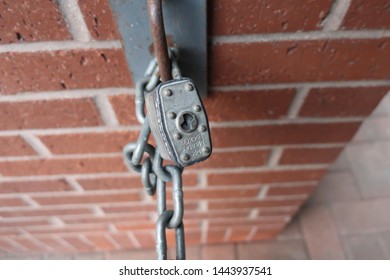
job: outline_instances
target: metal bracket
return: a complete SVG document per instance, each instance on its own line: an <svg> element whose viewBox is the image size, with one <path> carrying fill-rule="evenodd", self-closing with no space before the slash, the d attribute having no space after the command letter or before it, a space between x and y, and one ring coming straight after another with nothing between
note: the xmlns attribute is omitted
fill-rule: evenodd
<svg viewBox="0 0 390 280"><path fill-rule="evenodd" d="M165 27L169 45L178 47L179 53L178 63L183 76L191 78L195 83L201 97L203 98L207 96L207 0L163 0L163 8ZM145 70L152 58L151 52L152 46L152 38L150 32L147 5L147 0L110 0L112 10L116 16L118 25L122 38L125 49L128 66L132 74L133 80L140 80L144 75Z"/></svg>

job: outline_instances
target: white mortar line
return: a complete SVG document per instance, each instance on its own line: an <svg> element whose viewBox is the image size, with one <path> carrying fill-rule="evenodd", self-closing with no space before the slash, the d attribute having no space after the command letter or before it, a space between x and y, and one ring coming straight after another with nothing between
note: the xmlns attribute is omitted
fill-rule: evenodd
<svg viewBox="0 0 390 280"><path fill-rule="evenodd" d="M67 154L53 155L49 158L52 160L57 160L76 159L83 159L104 158L114 158L121 157L124 155L120 152L116 153L106 153L86 154ZM19 157L0 157L0 162L19 161L34 160L38 160L42 159L42 157L32 156L21 156Z"/></svg>
<svg viewBox="0 0 390 280"><path fill-rule="evenodd" d="M270 89L277 89L300 88L304 87L319 88L331 88L354 87L367 87L386 86L390 86L390 80L361 80L357 81L337 81L315 82L287 83L265 84L230 85L226 86L219 86L209 87L209 90L214 91L221 91L225 92L232 91L250 91Z"/></svg>
<svg viewBox="0 0 390 280"><path fill-rule="evenodd" d="M78 4L78 0L57 0L60 10L68 27L69 31L75 41L88 42L92 40L92 37L85 22L83 15Z"/></svg>
<svg viewBox="0 0 390 280"><path fill-rule="evenodd" d="M334 117L328 118L309 118L287 119L262 120L246 121L218 122L210 122L210 126L213 128L220 128L243 127L275 125L294 124L322 124L326 123L330 124L343 122L361 122L365 120L365 117ZM22 131L40 135L58 135L78 133L101 133L125 131L138 131L142 128L137 125L133 126L124 126L112 127L100 126L90 127L68 128L33 129L26 129ZM19 135L21 131L19 130L4 130L0 132L0 136L12 136Z"/></svg>
<svg viewBox="0 0 390 280"><path fill-rule="evenodd" d="M213 152L217 153L230 152L248 151L261 150L268 150L274 148L307 148L327 148L342 147L346 146L347 143L309 143L305 144L292 144L276 145L278 144L272 145L250 146L245 146L243 147L239 146L235 147L219 148L213 148Z"/></svg>
<svg viewBox="0 0 390 280"><path fill-rule="evenodd" d="M113 223L109 223L107 227L110 233L117 233L118 231L116 227Z"/></svg>
<svg viewBox="0 0 390 280"><path fill-rule="evenodd" d="M105 216L105 212L101 209L101 207L97 205L93 205L92 207L92 211L93 211L95 215L101 217L101 216Z"/></svg>
<svg viewBox="0 0 390 280"><path fill-rule="evenodd" d="M255 225L250 231L248 234L248 235L245 240L248 241L252 240L254 236L257 231L257 227Z"/></svg>
<svg viewBox="0 0 390 280"><path fill-rule="evenodd" d="M207 242L208 233L209 225L209 221L207 220L202 220L201 223L201 239L200 237L201 244L206 244Z"/></svg>
<svg viewBox="0 0 390 280"><path fill-rule="evenodd" d="M94 99L96 106L105 125L111 127L115 127L119 126L119 122L117 118L116 114L107 96L103 95L99 95L94 98Z"/></svg>
<svg viewBox="0 0 390 280"><path fill-rule="evenodd" d="M214 168L204 169L202 170L208 174L213 173L217 174L224 173L260 172L263 171L284 171L309 170L326 169L331 165L327 164L303 164L299 165L285 165L273 167L264 166L258 167L245 167L223 168ZM94 173L82 174L59 174L55 175L19 176L2 176L1 179L2 182L15 181L20 181L44 179L63 179L64 177L69 175L73 177L82 178L89 178L97 176L106 176L110 175L110 177L114 176L118 173L106 173L98 174ZM188 174L198 173L194 170L192 171L188 171ZM126 174L125 172L121 174ZM135 172L131 174L136 174Z"/></svg>
<svg viewBox="0 0 390 280"><path fill-rule="evenodd" d="M0 102L14 102L33 101L59 99L71 99L89 97L94 97L100 95L114 96L119 95L134 95L134 88L124 87L114 88L93 89L91 88L85 89L64 90L56 91L34 92L24 92L12 95L0 95ZM237 91L251 91L271 89L283 89L307 87L316 88L329 88L352 87L367 87L386 86L390 86L390 80L379 80L375 81L371 80L362 80L360 81L340 81L318 82L292 83L261 84L243 85L218 86L214 87L209 87L209 91L218 91L222 92Z"/></svg>
<svg viewBox="0 0 390 280"><path fill-rule="evenodd" d="M283 150L281 147L274 147L273 149L272 147L271 153L269 159L268 165L269 167L273 167L277 166L281 157Z"/></svg>
<svg viewBox="0 0 390 280"><path fill-rule="evenodd" d="M261 34L239 35L217 36L210 38L212 44L214 45L218 44L233 43L251 43L274 42L288 41L301 40L328 40L335 39L333 40L344 39L380 39L390 37L390 30L360 30L358 31L315 31L305 32L283 33Z"/></svg>
<svg viewBox="0 0 390 280"><path fill-rule="evenodd" d="M256 219L258 217L259 213L260 210L257 208L255 209L250 210L250 212L248 218L249 219Z"/></svg>
<svg viewBox="0 0 390 280"><path fill-rule="evenodd" d="M40 206L37 202L27 195L23 194L20 198L29 205L30 205L32 209L36 209L40 208Z"/></svg>
<svg viewBox="0 0 390 280"><path fill-rule="evenodd" d="M277 148L341 148L345 147L348 143L318 143L296 144L274 145L250 146L245 146L243 147L239 146L223 148L217 148L213 149L214 154L215 153L242 152L261 151ZM122 157L123 155L121 151L117 153L105 153L83 154L64 154L52 155L51 158L52 160L73 159L80 159L103 158L109 158ZM0 157L0 162L18 161L37 160L43 159L39 156L12 156L10 157ZM201 169L197 171L199 176L199 181L197 185L201 188L203 188L208 185L207 182L207 178ZM126 173L122 173L116 176L127 177L132 177L133 173L132 174Z"/></svg>
<svg viewBox="0 0 390 280"><path fill-rule="evenodd" d="M56 51L75 50L98 49L121 49L122 47L120 41L113 40L109 41L94 41L88 42L66 41L54 41L42 42L22 43L8 44L0 45L0 53L24 53L47 52Z"/></svg>
<svg viewBox="0 0 390 280"><path fill-rule="evenodd" d="M262 200L266 198L268 190L269 190L269 187L267 186L265 186L261 188L257 197L260 200Z"/></svg>
<svg viewBox="0 0 390 280"><path fill-rule="evenodd" d="M135 236L133 232L132 231L128 231L127 234L127 236L133 244L135 248L139 249L140 247L141 249L141 245L137 238Z"/></svg>
<svg viewBox="0 0 390 280"><path fill-rule="evenodd" d="M288 112L287 117L293 119L297 118L301 109L310 90L310 88L306 86L298 89L291 104Z"/></svg>
<svg viewBox="0 0 390 280"><path fill-rule="evenodd" d="M141 127L139 126L123 126L114 128L102 126L97 126L93 127L89 127L67 128L60 128L38 129L26 129L22 131L32 133L38 135L58 135L78 133L105 133L112 132L135 131L139 131ZM19 135L21 131L19 130L4 130L0 132L0 136L10 136Z"/></svg>
<svg viewBox="0 0 390 280"><path fill-rule="evenodd" d="M223 238L223 241L227 242L230 238L232 234L233 231L231 227L228 227L226 231L225 230L225 234Z"/></svg>
<svg viewBox="0 0 390 280"><path fill-rule="evenodd" d="M75 178L70 176L66 176L65 179L65 180L69 186L71 186L75 191L79 193L83 193L85 192L81 185L78 182Z"/></svg>
<svg viewBox="0 0 390 280"><path fill-rule="evenodd" d="M334 31L339 30L342 24L346 14L351 4L351 0L336 0L333 4L330 12L326 18L322 23L324 32L325 31Z"/></svg>
<svg viewBox="0 0 390 280"><path fill-rule="evenodd" d="M109 234L105 233L104 235L103 233L104 238L110 243L111 243L116 250L120 250L121 248L121 246L112 238L111 237Z"/></svg>
<svg viewBox="0 0 390 280"><path fill-rule="evenodd" d="M32 149L36 151L38 155L44 158L48 158L52 157L52 153L50 151L46 146L39 138L32 134L27 132L24 132L20 133L20 135L23 139Z"/></svg>
<svg viewBox="0 0 390 280"><path fill-rule="evenodd" d="M51 224L52 225L58 227L64 227L65 225L65 224L62 219L61 219L57 217L53 217L49 218L49 220Z"/></svg>
<svg viewBox="0 0 390 280"><path fill-rule="evenodd" d="M29 251L29 249L21 245L11 238L4 236L6 237L2 237L3 241L4 240L16 249L23 252Z"/></svg>
<svg viewBox="0 0 390 280"><path fill-rule="evenodd" d="M301 124L321 124L330 123L328 124L351 122L361 122L365 120L365 117L335 117L331 118L308 118L286 119L265 120L243 121L219 122L210 122L210 128L219 128L244 127L259 126L278 125Z"/></svg>
<svg viewBox="0 0 390 280"><path fill-rule="evenodd" d="M199 210L199 212L205 213L208 212L208 204L206 200L201 200L201 202L200 200L198 204Z"/></svg>
<svg viewBox="0 0 390 280"><path fill-rule="evenodd" d="M0 95L0 102L19 102L32 101L51 100L74 99L79 99L88 97L92 97L104 95L110 96L123 95L134 95L134 88L118 87L120 88L106 88L96 89L90 88L84 89L64 90L56 91L34 92L24 92L13 95Z"/></svg>

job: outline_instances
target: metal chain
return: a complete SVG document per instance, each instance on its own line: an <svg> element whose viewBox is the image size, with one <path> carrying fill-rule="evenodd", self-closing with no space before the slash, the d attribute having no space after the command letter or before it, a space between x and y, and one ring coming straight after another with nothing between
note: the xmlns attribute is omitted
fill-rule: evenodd
<svg viewBox="0 0 390 280"><path fill-rule="evenodd" d="M157 193L157 210L159 215L156 226L156 252L158 260L167 260L167 250L166 229L174 229L176 241L176 259L181 260L185 260L185 243L183 217L184 213L182 182L182 175L183 169L175 165L163 165L163 160L159 152L158 147L154 147L148 143L151 131L148 118L145 113L145 95L153 91L160 81L159 71L157 63L157 59L153 59L147 68L144 78L136 83L135 104L135 108L137 120L142 126L140 133L136 142L132 142L126 145L123 151L125 160L129 167L141 174L141 179L146 192L151 196ZM179 79L181 75L177 62L177 49L170 49L169 55L172 69L172 76ZM173 186L172 194L173 204L173 210L166 210L166 182L172 182Z"/></svg>

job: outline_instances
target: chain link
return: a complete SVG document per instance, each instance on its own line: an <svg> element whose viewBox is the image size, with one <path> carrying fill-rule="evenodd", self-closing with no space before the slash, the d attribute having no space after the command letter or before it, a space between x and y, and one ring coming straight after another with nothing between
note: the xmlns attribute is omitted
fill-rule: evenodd
<svg viewBox="0 0 390 280"><path fill-rule="evenodd" d="M176 249L176 259L181 260L185 260L185 243L183 217L184 213L182 177L183 168L175 165L163 165L163 160L157 148L148 143L151 134L149 120L145 113L145 95L153 91L160 81L157 59L153 59L148 66L144 77L136 83L135 102L135 109L137 120L142 126L140 133L136 142L132 142L126 145L123 150L125 161L130 168L141 174L141 178L144 188L148 195L157 195L157 211L159 216L156 225L156 252L158 261L167 259L167 250L166 229L175 229ZM172 76L177 79L181 77L181 73L177 63L177 50L170 49L169 56L171 63ZM173 206L173 210L166 210L166 182L172 182L173 188L172 192Z"/></svg>

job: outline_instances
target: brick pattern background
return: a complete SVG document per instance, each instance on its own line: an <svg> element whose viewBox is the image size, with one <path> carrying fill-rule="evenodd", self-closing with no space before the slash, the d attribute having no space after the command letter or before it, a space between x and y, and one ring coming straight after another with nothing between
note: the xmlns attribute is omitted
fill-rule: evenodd
<svg viewBox="0 0 390 280"><path fill-rule="evenodd" d="M345 145L350 141L361 124L390 89L390 57L389 2L381 0L369 1L329 1L210 0L209 5L209 62L210 68L209 95L205 101L211 124L214 152L209 161L187 169L184 178L186 240L188 245L239 242L274 239L296 214ZM10 255L52 254L130 250L154 247L155 200L144 194L138 174L127 170L120 151L124 145L136 139L139 128L135 118L133 81L127 69L119 34L107 0L91 1L25 1L2 1L0 8L0 258ZM169 242L173 245L173 231L168 231Z"/></svg>

